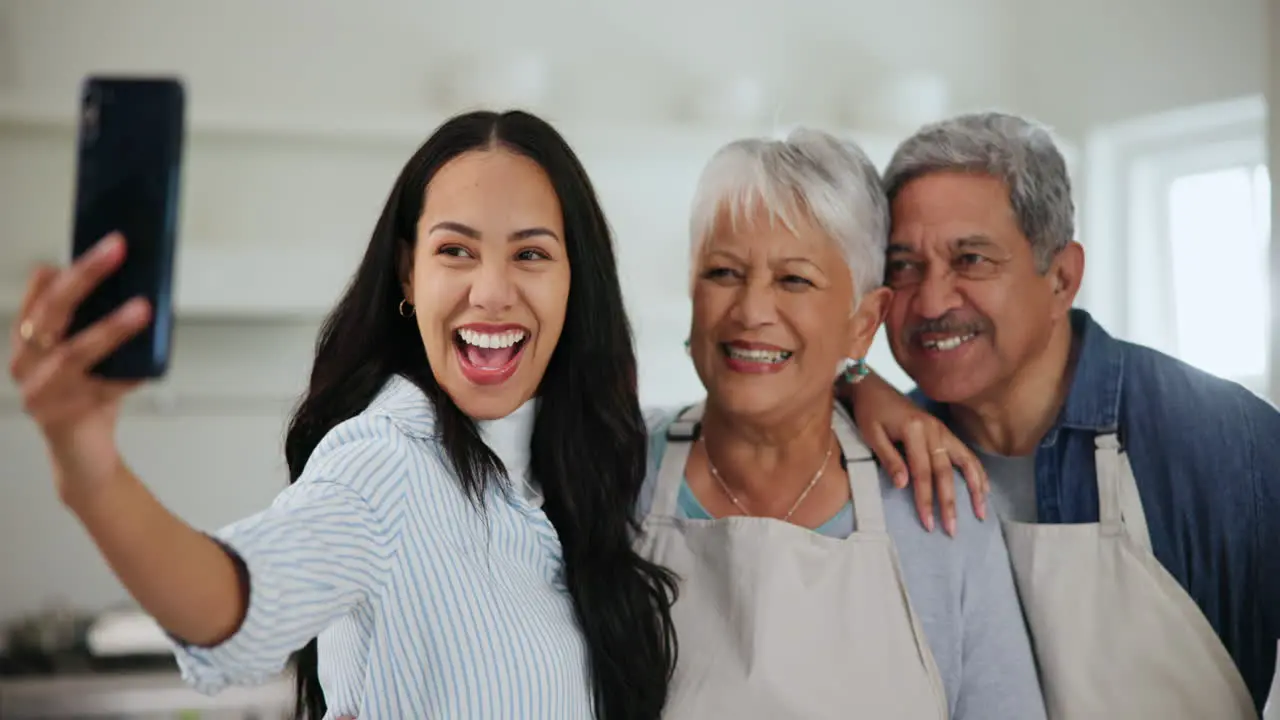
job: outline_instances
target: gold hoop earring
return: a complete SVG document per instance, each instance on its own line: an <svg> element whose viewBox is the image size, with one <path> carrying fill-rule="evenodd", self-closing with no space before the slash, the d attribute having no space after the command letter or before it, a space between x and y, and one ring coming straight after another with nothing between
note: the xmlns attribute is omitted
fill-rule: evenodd
<svg viewBox="0 0 1280 720"><path fill-rule="evenodd" d="M408 302L407 298L400 300L399 307L399 312L402 317L409 318L414 316L415 310L414 306Z"/></svg>

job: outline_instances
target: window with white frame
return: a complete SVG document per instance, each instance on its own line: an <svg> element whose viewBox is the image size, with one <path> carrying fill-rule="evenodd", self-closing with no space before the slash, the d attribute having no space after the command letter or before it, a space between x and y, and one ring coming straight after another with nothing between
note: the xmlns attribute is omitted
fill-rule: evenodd
<svg viewBox="0 0 1280 720"><path fill-rule="evenodd" d="M1173 292L1173 339L1178 357L1213 374L1234 379L1265 395L1268 356L1269 258L1271 191L1267 166L1253 162L1178 175L1167 184L1167 220Z"/></svg>
<svg viewBox="0 0 1280 720"><path fill-rule="evenodd" d="M1084 212L1087 217L1084 241L1090 260L1082 305L1101 315L1113 334L1159 349L1206 371L1237 382L1264 396L1280 391L1267 385L1270 319L1268 258L1271 239L1271 181L1266 164L1265 107L1260 99L1251 98L1146 118L1102 131L1091 138Z"/></svg>

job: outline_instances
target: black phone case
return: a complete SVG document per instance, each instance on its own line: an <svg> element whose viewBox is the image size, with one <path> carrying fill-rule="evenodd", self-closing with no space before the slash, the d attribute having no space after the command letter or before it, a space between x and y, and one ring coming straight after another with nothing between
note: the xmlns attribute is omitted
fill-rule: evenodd
<svg viewBox="0 0 1280 720"><path fill-rule="evenodd" d="M172 78L89 77L85 80L81 99L72 252L76 258L114 230L124 234L127 247L125 263L88 296L75 313L70 330L73 334L104 318L129 299L140 296L151 302L152 323L92 369L97 376L115 379L154 379L167 373L172 342L173 318L173 289L185 120L185 93L181 82Z"/></svg>

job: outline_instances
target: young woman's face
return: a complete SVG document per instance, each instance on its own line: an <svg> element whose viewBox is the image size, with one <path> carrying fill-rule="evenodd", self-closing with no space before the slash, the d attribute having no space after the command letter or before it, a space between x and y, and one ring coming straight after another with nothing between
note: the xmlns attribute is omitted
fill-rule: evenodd
<svg viewBox="0 0 1280 720"><path fill-rule="evenodd" d="M429 183L403 291L416 310L416 319L435 379L466 414L479 420L505 417L535 395L562 332L570 286L570 268L564 240L563 217L558 197L545 171L533 160L504 149L488 149L464 153L445 164Z"/></svg>

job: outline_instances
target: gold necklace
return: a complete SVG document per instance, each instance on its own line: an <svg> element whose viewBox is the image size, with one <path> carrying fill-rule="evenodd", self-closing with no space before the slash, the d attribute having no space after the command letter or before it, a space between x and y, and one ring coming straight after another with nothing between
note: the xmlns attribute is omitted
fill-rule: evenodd
<svg viewBox="0 0 1280 720"><path fill-rule="evenodd" d="M784 522L789 520L794 513L810 493L824 474L835 446L834 435L832 435L823 461L811 480L784 516L780 518ZM713 477L733 505L745 515L750 516L755 516L746 509L724 481L711 459L708 449L706 453L708 466ZM706 450L705 434L702 439Z"/></svg>

